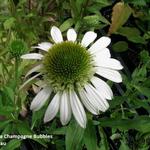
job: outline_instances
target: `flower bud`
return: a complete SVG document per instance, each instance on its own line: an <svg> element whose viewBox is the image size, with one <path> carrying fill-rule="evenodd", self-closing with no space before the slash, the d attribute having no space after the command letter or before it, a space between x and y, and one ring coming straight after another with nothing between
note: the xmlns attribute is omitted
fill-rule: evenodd
<svg viewBox="0 0 150 150"><path fill-rule="evenodd" d="M11 53L12 57L18 58L22 55L27 52L27 45L24 41L19 39L14 39L16 40L11 41L9 45L9 52Z"/></svg>

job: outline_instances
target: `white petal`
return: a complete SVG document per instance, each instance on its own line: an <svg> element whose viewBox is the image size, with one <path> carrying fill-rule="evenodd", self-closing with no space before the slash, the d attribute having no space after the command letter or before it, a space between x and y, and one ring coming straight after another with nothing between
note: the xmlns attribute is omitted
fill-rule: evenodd
<svg viewBox="0 0 150 150"><path fill-rule="evenodd" d="M48 107L45 113L44 120L44 122L46 122L50 121L55 117L58 112L60 104L60 99L61 95L59 92L57 93L56 94L53 98Z"/></svg>
<svg viewBox="0 0 150 150"><path fill-rule="evenodd" d="M67 32L67 37L68 41L72 41L75 42L77 37L76 31L73 29L69 29Z"/></svg>
<svg viewBox="0 0 150 150"><path fill-rule="evenodd" d="M45 103L49 97L51 93L52 90L48 87L44 87L35 97L32 102L30 108L31 110L36 111L40 109Z"/></svg>
<svg viewBox="0 0 150 150"><path fill-rule="evenodd" d="M108 68L116 70L120 70L124 68L123 67L119 61L115 59L111 58L107 58L103 59L105 58L99 59L96 58L95 61L96 61L96 65L101 67Z"/></svg>
<svg viewBox="0 0 150 150"><path fill-rule="evenodd" d="M122 78L120 73L118 71L105 68L101 67L98 67L97 73L101 76L105 78L115 82L118 83L122 82Z"/></svg>
<svg viewBox="0 0 150 150"><path fill-rule="evenodd" d="M63 41L62 33L61 33L60 29L55 26L54 25L51 29L51 33L52 39L53 39L55 43L59 43Z"/></svg>
<svg viewBox="0 0 150 150"><path fill-rule="evenodd" d="M70 121L71 117L71 108L70 103L69 96L67 92L63 92L62 97L61 95L60 108L60 118L62 125L65 125Z"/></svg>
<svg viewBox="0 0 150 150"><path fill-rule="evenodd" d="M34 76L30 78L20 86L19 90L20 90L26 86L26 85L37 77L41 75L43 73L39 73Z"/></svg>
<svg viewBox="0 0 150 150"><path fill-rule="evenodd" d="M103 98L99 93L98 95L98 92L93 86L89 84L90 85L86 85L85 88L87 92L87 96L93 100L93 102L97 107L100 111L105 112L108 108L109 106L107 100Z"/></svg>
<svg viewBox="0 0 150 150"><path fill-rule="evenodd" d="M73 114L76 120L82 128L86 128L86 121L87 123L86 115L85 111L77 95L74 91L70 91L69 94L70 98L70 102Z"/></svg>
<svg viewBox="0 0 150 150"><path fill-rule="evenodd" d="M81 90L83 91L79 91L81 92L79 93L81 98L84 105L92 114L97 115L99 114L99 109L98 111L97 106L94 105L93 101L94 100L89 98L84 90Z"/></svg>
<svg viewBox="0 0 150 150"><path fill-rule="evenodd" d="M24 76L26 77L33 73L34 72L35 72L39 71L42 67L43 69L43 65L41 64L36 66L35 67L28 71L26 75Z"/></svg>
<svg viewBox="0 0 150 150"><path fill-rule="evenodd" d="M92 83L102 96L103 97L110 100L113 98L113 93L111 89L108 84L99 78L95 77L94 76L91 80Z"/></svg>
<svg viewBox="0 0 150 150"><path fill-rule="evenodd" d="M111 57L110 50L107 48L105 48L100 51L94 53L94 57L95 56L97 60L104 58L110 58Z"/></svg>
<svg viewBox="0 0 150 150"><path fill-rule="evenodd" d="M21 56L22 59L37 59L41 60L43 57L43 55L42 54L34 53L29 53L31 54L26 54Z"/></svg>
<svg viewBox="0 0 150 150"><path fill-rule="evenodd" d="M96 39L97 35L95 32L91 31L87 32L86 32L81 42L81 44L85 47L89 46L89 44L90 44Z"/></svg>
<svg viewBox="0 0 150 150"><path fill-rule="evenodd" d="M89 49L90 52L93 53L94 53L101 50L105 48L109 45L111 41L109 37L104 37L106 36L102 37L95 42Z"/></svg>
<svg viewBox="0 0 150 150"><path fill-rule="evenodd" d="M42 50L47 51L51 48L52 44L49 42L41 42L43 43L39 43L38 46L34 46L31 48L37 48Z"/></svg>

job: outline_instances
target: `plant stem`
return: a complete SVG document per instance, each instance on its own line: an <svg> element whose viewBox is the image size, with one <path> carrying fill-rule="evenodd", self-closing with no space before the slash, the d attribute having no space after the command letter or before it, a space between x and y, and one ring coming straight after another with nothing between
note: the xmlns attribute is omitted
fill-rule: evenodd
<svg viewBox="0 0 150 150"><path fill-rule="evenodd" d="M18 93L17 95L18 90L18 86L19 74L18 75L19 70L17 69L19 69L19 65L20 59L19 58L15 58L15 92L14 90L15 95L14 99L15 105L17 103L18 99Z"/></svg>
<svg viewBox="0 0 150 150"><path fill-rule="evenodd" d="M15 58L15 77L16 89L18 85L18 71L19 63L19 59L17 58Z"/></svg>

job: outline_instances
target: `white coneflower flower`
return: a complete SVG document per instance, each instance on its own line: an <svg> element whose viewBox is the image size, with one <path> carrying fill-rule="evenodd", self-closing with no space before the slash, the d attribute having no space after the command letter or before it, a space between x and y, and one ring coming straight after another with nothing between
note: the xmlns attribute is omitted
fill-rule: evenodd
<svg viewBox="0 0 150 150"><path fill-rule="evenodd" d="M107 100L111 100L113 96L112 90L107 83L100 78L101 76L117 83L122 82L122 78L118 70L121 70L123 68L119 61L115 59L111 58L110 52L107 47L111 42L110 38L106 37L102 37L95 41L97 34L91 31L87 32L84 36L81 42L77 42L77 35L74 29L69 29L67 32L67 40L64 42L61 32L57 27L53 26L50 33L55 44L44 42L39 44L32 48L37 48L43 51L42 55L38 53L33 53L22 55L21 58L26 59L35 59L40 60L41 64L38 65L29 71L27 74L28 75L34 72L41 72L26 81L27 83L38 76L43 74L43 78L45 85L41 91L36 95L31 104L30 109L34 111L38 110L43 106L50 96L52 92L55 94L50 103L46 111L44 118L44 122L47 122L53 119L60 110L60 118L62 125L66 125L70 121L72 112L74 117L81 127L85 128L87 120L85 111L83 105L93 114L96 115L107 110L109 106Z"/></svg>

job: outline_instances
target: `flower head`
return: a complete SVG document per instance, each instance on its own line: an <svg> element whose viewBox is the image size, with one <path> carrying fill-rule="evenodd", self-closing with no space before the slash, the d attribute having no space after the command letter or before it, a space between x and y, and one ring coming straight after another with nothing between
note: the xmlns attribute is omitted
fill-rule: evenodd
<svg viewBox="0 0 150 150"><path fill-rule="evenodd" d="M53 26L51 30L51 35L53 40L55 44L44 42L37 45L32 48L37 48L43 51L43 53L33 53L22 55L21 58L26 59L35 59L40 60L41 64L36 66L27 73L27 76L33 72L41 72L29 79L30 81L39 75L43 75L43 79L45 83L45 85L41 91L36 95L31 104L31 110L35 111L40 109L45 103L48 99L52 93L55 93L49 104L44 117L44 122L51 121L56 115L60 110L60 119L62 124L65 125L69 122L71 118L71 114L73 113L74 117L81 127L86 128L86 115L84 107L93 114L97 115L101 112L105 112L109 107L107 100L111 100L113 96L112 90L107 83L100 78L101 77L108 79L117 83L122 82L122 78L118 70L121 70L123 68L119 61L115 59L111 58L110 52L107 46L111 43L110 38L106 37L102 37L95 41L97 34L94 32L90 31L85 34L81 42L77 42L77 35L74 29L69 29L67 32L67 40L64 42L61 32L57 27Z"/></svg>

